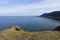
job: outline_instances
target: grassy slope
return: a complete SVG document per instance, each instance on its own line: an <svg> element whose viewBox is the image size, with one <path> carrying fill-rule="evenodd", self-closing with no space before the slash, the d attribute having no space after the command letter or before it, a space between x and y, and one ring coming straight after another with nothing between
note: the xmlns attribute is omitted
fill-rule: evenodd
<svg viewBox="0 0 60 40"><path fill-rule="evenodd" d="M0 40L60 40L60 32L58 31L52 31L40 32L27 32L23 30L19 31L15 30L15 28L11 28L11 29L4 30L0 32Z"/></svg>

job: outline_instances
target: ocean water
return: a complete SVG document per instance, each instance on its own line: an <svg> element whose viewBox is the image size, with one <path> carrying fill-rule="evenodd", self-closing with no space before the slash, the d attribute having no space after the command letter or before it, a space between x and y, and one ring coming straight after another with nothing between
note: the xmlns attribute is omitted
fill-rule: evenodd
<svg viewBox="0 0 60 40"><path fill-rule="evenodd" d="M0 16L0 30L3 30L8 28L12 26L19 26L23 29L29 31L47 31L52 30L56 28L58 28L56 27L60 25L60 22L57 22L57 21L46 18L40 17L27 16Z"/></svg>

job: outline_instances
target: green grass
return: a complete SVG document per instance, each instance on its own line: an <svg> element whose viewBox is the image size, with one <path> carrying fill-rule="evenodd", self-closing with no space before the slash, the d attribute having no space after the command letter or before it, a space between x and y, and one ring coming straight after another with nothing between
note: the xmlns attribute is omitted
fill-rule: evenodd
<svg viewBox="0 0 60 40"><path fill-rule="evenodd" d="M27 32L27 31L24 31L21 28L19 29L19 27L17 27L19 29L18 31L15 29L16 27L12 27L11 29L7 29L0 32L0 40L60 40L60 32L59 31L44 31L44 32ZM20 30L21 29L21 30Z"/></svg>

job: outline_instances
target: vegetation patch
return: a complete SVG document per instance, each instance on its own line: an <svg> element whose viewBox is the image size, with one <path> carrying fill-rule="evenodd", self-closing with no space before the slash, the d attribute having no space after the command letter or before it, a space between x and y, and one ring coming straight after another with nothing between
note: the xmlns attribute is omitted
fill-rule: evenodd
<svg viewBox="0 0 60 40"><path fill-rule="evenodd" d="M25 31L19 27L12 27L11 29L7 29L7 30L0 31L0 40L60 40L60 31L50 31L38 32L29 32Z"/></svg>

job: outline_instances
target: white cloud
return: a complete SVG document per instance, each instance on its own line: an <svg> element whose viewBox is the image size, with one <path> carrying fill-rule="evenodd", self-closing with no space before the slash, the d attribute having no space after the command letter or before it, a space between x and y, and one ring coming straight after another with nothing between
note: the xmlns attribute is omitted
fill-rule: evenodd
<svg viewBox="0 0 60 40"><path fill-rule="evenodd" d="M60 10L60 0L46 0L44 1L35 3L26 5L15 5L15 4L10 6L2 7L0 7L0 15L27 15L25 16L29 15L39 15L46 12L56 11ZM7 2L8 2L8 1L7 0ZM36 14L34 14L34 13L35 13Z"/></svg>

